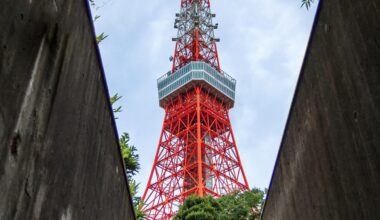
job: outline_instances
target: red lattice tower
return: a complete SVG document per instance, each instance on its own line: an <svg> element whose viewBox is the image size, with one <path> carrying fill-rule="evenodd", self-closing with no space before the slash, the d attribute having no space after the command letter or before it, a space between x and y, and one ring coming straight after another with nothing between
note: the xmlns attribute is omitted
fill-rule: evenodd
<svg viewBox="0 0 380 220"><path fill-rule="evenodd" d="M220 69L218 54L216 44L220 40L214 37L214 31L219 24L213 24L212 19L216 15L211 13L209 0L181 0L181 12L177 13L174 27L178 29L178 36L174 40L176 44L172 70L158 79L158 85L160 105L165 109L165 116L157 150L147 186L142 199L143 203L143 209L147 214L147 219L171 219L187 196L194 194L200 196L210 195L216 197L237 191L249 190L248 182L244 173L236 145L229 117L229 111L234 105L236 81Z"/></svg>

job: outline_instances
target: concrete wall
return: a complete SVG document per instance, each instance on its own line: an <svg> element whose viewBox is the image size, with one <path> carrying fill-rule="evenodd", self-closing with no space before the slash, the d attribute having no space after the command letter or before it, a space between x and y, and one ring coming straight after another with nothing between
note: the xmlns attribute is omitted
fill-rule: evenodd
<svg viewBox="0 0 380 220"><path fill-rule="evenodd" d="M95 41L91 19L88 9L87 0L0 0L0 163L0 219L134 219L132 207L117 140L116 131L108 99L108 94L99 54Z"/></svg>
<svg viewBox="0 0 380 220"><path fill-rule="evenodd" d="M298 219L302 220L323 219L380 219L380 1L368 0L331 0L322 2L320 7L299 80L278 157L262 219L267 220Z"/></svg>

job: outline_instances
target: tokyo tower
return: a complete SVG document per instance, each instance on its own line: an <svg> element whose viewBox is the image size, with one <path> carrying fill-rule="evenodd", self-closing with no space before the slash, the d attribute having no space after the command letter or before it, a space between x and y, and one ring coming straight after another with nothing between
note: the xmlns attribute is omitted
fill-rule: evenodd
<svg viewBox="0 0 380 220"><path fill-rule="evenodd" d="M220 40L214 36L214 30L218 28L218 24L214 24L212 20L215 16L210 10L210 0L181 0L181 10L176 15L174 26L178 31L177 37L172 40L176 42L174 57L171 57L173 63L171 71L158 79L159 104L165 111L165 116L157 150L147 186L142 198L143 204L142 209L147 213L147 219L171 219L178 210L179 205L190 195L204 196L209 195L217 197L236 191L244 191L250 189L244 172L236 145L229 117L229 110L234 106L236 81L231 77L221 70L216 44Z"/></svg>

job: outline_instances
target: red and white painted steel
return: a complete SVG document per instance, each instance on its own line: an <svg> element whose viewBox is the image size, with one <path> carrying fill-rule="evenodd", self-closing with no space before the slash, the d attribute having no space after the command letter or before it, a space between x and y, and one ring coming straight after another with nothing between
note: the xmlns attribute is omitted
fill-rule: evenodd
<svg viewBox="0 0 380 220"><path fill-rule="evenodd" d="M186 89L178 90L170 101L164 103L165 116L158 146L152 169L149 178L147 186L142 199L142 208L147 214L147 219L170 219L176 212L186 197L192 194L203 196L209 195L217 197L236 191L250 190L244 173L230 122L229 111L231 105L227 105L223 95L206 83L199 83L195 81L185 87ZM181 13L177 14L175 25L178 30L175 53L173 60L172 74L192 61L206 62L219 72L221 72L216 45L217 40L214 35L214 30L217 26L212 23L212 18L216 16L210 12L210 0L181 0Z"/></svg>

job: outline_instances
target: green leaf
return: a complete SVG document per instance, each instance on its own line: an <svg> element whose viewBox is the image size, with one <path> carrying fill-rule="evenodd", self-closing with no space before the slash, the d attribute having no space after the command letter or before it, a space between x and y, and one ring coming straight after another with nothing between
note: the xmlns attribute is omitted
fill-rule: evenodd
<svg viewBox="0 0 380 220"><path fill-rule="evenodd" d="M101 16L97 15L94 17L94 22L98 20Z"/></svg>
<svg viewBox="0 0 380 220"><path fill-rule="evenodd" d="M119 106L115 108L114 107L113 105L123 97L121 96L119 96L117 92L116 94L110 97L110 102L112 106L114 115L116 115L118 113L122 112L122 108L123 107ZM117 119L119 118L115 116L115 119Z"/></svg>
<svg viewBox="0 0 380 220"><path fill-rule="evenodd" d="M302 2L301 7L305 6L307 10L310 8L312 3L314 3L314 0L302 0Z"/></svg>
<svg viewBox="0 0 380 220"><path fill-rule="evenodd" d="M94 0L89 0L90 4L90 5L94 7L95 5L95 4Z"/></svg>
<svg viewBox="0 0 380 220"><path fill-rule="evenodd" d="M108 35L105 35L104 31L103 33L102 33L96 37L96 41L98 45L100 43L108 37Z"/></svg>
<svg viewBox="0 0 380 220"><path fill-rule="evenodd" d="M127 177L130 178L139 172L140 169L139 156L137 153L137 148L134 146L129 144L129 139L130 141L129 134L124 132L119 141L123 159L125 164Z"/></svg>
<svg viewBox="0 0 380 220"><path fill-rule="evenodd" d="M195 219L216 220L228 220L232 219L241 220L248 220L246 219L254 220L259 219L264 201L265 193L264 191L258 188L254 188L250 191L240 192L237 191L233 193L219 197L221 198L203 197L189 196L185 201L180 207L179 211L173 220L191 220Z"/></svg>

